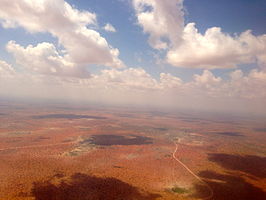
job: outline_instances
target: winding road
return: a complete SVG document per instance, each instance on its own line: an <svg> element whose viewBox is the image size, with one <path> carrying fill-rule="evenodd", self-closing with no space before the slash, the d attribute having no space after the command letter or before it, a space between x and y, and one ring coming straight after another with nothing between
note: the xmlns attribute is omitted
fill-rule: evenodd
<svg viewBox="0 0 266 200"><path fill-rule="evenodd" d="M174 139L173 141L176 147L174 153L173 151L172 157L181 165L192 175L198 180L206 186L210 192L209 196L202 198L200 199L208 200L212 198L213 196L213 189L209 186L207 182L206 182L201 178L198 176L190 169L181 161L175 156L177 155L175 155L178 149L178 143L177 143L179 140L179 138L177 142Z"/></svg>
<svg viewBox="0 0 266 200"><path fill-rule="evenodd" d="M210 194L206 197L200 199L208 200L212 198L213 196L213 192L212 188L208 185L208 183L203 180L203 179L198 176L190 169L181 161L176 157L176 153L178 149L178 144L179 138L177 142L174 139L173 141L176 147L175 150L172 155L173 159L175 160L181 165L193 176L199 181L205 185L208 189L210 192ZM0 149L0 151L13 150L23 149L32 148L36 148L45 147L61 145L73 144L77 142L68 142L66 143L59 143L44 145L36 145L28 146L16 147L4 148Z"/></svg>

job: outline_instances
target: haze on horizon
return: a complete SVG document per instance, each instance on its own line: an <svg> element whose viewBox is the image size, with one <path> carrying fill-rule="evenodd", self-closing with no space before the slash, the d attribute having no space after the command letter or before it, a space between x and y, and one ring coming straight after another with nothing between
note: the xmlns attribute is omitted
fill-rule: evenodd
<svg viewBox="0 0 266 200"><path fill-rule="evenodd" d="M98 102L118 105L131 104L144 106L148 105L171 108L189 108L205 110L233 112L249 112L255 114L266 114L265 104L266 100L266 3L262 0L252 1L243 0L215 2L210 0L197 1L189 0L121 0L113 1L105 0L101 1L47 0L0 0L0 98L11 98L63 100L86 102Z"/></svg>

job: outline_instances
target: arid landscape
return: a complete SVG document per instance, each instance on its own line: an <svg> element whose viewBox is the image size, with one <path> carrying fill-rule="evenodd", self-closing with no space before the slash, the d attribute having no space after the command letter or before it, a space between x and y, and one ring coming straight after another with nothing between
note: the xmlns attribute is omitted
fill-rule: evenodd
<svg viewBox="0 0 266 200"><path fill-rule="evenodd" d="M266 0L224 0L220 1L206 0L45 0L0 0L0 200L266 200Z"/></svg>
<svg viewBox="0 0 266 200"><path fill-rule="evenodd" d="M167 112L113 107L61 105L57 104L49 105L43 105L24 103L11 103L3 100L0 105L0 200L125 200L146 200L181 199L248 200L266 200L266 140L265 119L192 112ZM197 176L190 174L189 169Z"/></svg>

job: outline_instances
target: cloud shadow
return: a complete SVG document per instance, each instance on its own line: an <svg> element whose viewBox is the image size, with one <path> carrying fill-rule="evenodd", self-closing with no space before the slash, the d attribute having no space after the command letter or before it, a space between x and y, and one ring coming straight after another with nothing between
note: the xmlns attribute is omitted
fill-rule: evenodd
<svg viewBox="0 0 266 200"><path fill-rule="evenodd" d="M251 155L244 155L246 156L237 155L223 154L219 153L217 154L209 154L208 160L209 158L209 160L218 164L224 168L230 170L234 170L239 171L255 176L259 178L266 178L266 157L262 157Z"/></svg>
<svg viewBox="0 0 266 200"><path fill-rule="evenodd" d="M53 178L46 181L33 183L32 194L35 198L35 200L136 200L134 199L143 200L154 200L161 196L157 194L146 193L142 192L129 184L115 178L102 178L79 173L76 173L70 177L66 177L62 174L56 175Z"/></svg>
<svg viewBox="0 0 266 200"><path fill-rule="evenodd" d="M266 198L266 194L262 189L258 188L251 184L245 181L243 178L236 175L230 174L221 174L211 171L203 171L199 173L199 177L200 176L205 179L208 184L213 190L214 195L213 195L212 199L215 200L265 200ZM192 197L199 198L203 198L207 196L208 196L208 190L206 190L206 186L198 184L194 186L196 191L195 195Z"/></svg>

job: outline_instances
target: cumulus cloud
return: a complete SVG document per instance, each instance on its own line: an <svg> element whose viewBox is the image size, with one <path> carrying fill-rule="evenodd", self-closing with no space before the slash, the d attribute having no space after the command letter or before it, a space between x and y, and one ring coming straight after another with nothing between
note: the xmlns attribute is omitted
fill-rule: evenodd
<svg viewBox="0 0 266 200"><path fill-rule="evenodd" d="M205 34L200 34L196 28L194 23L190 23L185 26L183 33L183 41L178 47L170 49L167 54L167 60L171 65L176 66L183 67L206 68L210 69L215 68L235 68L241 64L258 63L262 68L265 64L266 52L266 35L254 36L251 31L247 31L242 33L238 36L230 36L229 34L223 33L219 27L213 27L206 30Z"/></svg>
<svg viewBox="0 0 266 200"><path fill-rule="evenodd" d="M243 72L240 70L236 70L230 74L231 79L226 86L223 92L227 92L230 97L234 97L250 99L262 99L265 103L266 99L266 89L265 91L266 85L266 72L257 70L258 69L255 69L250 71L249 74L245 76Z"/></svg>
<svg viewBox="0 0 266 200"><path fill-rule="evenodd" d="M49 43L40 43L35 46L30 45L26 47L21 46L13 41L9 41L6 47L8 52L12 53L14 55L15 59L18 64L23 66L24 69L34 72L42 74L46 74L62 76L74 76L82 78L89 77L89 73L85 69L84 67L79 66L69 60L69 55L62 55L58 52L53 44Z"/></svg>
<svg viewBox="0 0 266 200"><path fill-rule="evenodd" d="M149 34L149 44L156 49L165 49L167 54L165 61L174 66L178 67L201 68L207 69L220 68L235 68L242 64L246 64L255 63L264 68L266 65L266 35L254 36L250 30L244 32L239 35L235 35L233 36L223 32L220 27L214 27L207 29L204 34L199 33L196 27L195 23L190 23L184 26L183 1L179 0L168 0L164 1L156 0L133 0L133 5L135 9L138 24L142 27L145 33Z"/></svg>
<svg viewBox="0 0 266 200"><path fill-rule="evenodd" d="M89 82L92 87L101 87L101 88L113 90L122 92L122 93L126 91L129 92L142 91L146 92L146 91L158 89L157 81L149 74L141 68L128 68L130 69L122 70L118 70L114 69L108 70L102 70L100 74L96 75L92 75L91 80L90 78Z"/></svg>
<svg viewBox="0 0 266 200"><path fill-rule="evenodd" d="M204 34L198 32L194 23L184 25L183 9L181 0L132 0L136 12L138 23L149 36L149 44L156 49L165 49L167 62L174 66L183 67L205 68L201 74L195 74L191 81L185 82L181 78L168 73L161 73L157 79L141 68L116 69L124 65L119 59L119 50L110 46L106 40L93 27L97 26L96 14L90 12L77 10L62 0L42 0L38 1L28 0L1 0L0 5L0 23L6 28L22 27L31 33L48 32L57 38L64 49L58 48L53 44L45 42L34 45L23 46L14 41L10 41L6 46L7 51L14 55L17 64L23 67L18 73L10 64L0 60L0 96L37 97L55 99L62 99L101 102L105 103L153 105L158 106L168 106L172 108L225 109L232 110L245 110L250 111L255 110L266 113L261 109L264 105L266 100L266 72L264 67L266 63L266 35L256 36L249 31L233 36L225 33L218 27L209 28ZM209 70L215 68L233 68L246 63L257 63L261 68L245 73L240 70L235 70L228 75L228 79L223 79ZM103 70L96 74L89 74L86 70L87 64L94 64L110 66L115 68Z"/></svg>
<svg viewBox="0 0 266 200"><path fill-rule="evenodd" d="M167 73L161 73L159 79L155 79L148 73L141 68L129 68L124 70L112 69L103 70L97 74L92 74L90 78L82 78L66 76L50 76L38 73L37 74L16 72L11 66L2 61L0 64L0 94L5 96L34 97L49 99L59 99L85 101L93 101L111 104L122 104L145 105L175 108L193 108L193 109L229 111L229 112L238 111L254 112L266 114L264 109L260 109L264 106L266 99L266 72L259 70L252 70L246 75L240 70L236 70L228 74L228 79L223 79L214 75L211 71L205 70L200 74L195 74L191 81L185 82L180 78Z"/></svg>
<svg viewBox="0 0 266 200"><path fill-rule="evenodd" d="M165 49L170 46L178 44L182 39L181 37L183 28L184 21L183 19L182 0L133 0L133 5L135 9L138 23L143 29L144 33L149 34L149 43L153 48L158 49Z"/></svg>
<svg viewBox="0 0 266 200"><path fill-rule="evenodd" d="M13 68L10 66L12 65L10 65L4 61L0 60L0 77L3 78L12 76L15 72Z"/></svg>
<svg viewBox="0 0 266 200"><path fill-rule="evenodd" d="M183 82L179 77L176 77L168 73L161 73L160 76L160 88L166 89L173 88L180 88L182 86Z"/></svg>
<svg viewBox="0 0 266 200"><path fill-rule="evenodd" d="M103 28L105 31L110 32L116 32L116 29L114 28L115 27L110 24L108 22Z"/></svg>
<svg viewBox="0 0 266 200"><path fill-rule="evenodd" d="M219 83L223 80L219 77L215 77L210 71L206 70L204 70L202 74L203 75L197 75L199 74L194 75L194 79L197 84L202 85L208 86L211 85L219 85Z"/></svg>
<svg viewBox="0 0 266 200"><path fill-rule="evenodd" d="M12 28L20 26L32 33L41 32L47 32L58 38L60 44L62 44L69 54L69 59L73 62L80 65L95 64L119 68L124 66L123 62L118 58L119 54L119 50L110 46L106 40L96 31L92 29L97 23L95 14L87 11L80 11L74 8L63 0L43 0L39 1L31 0L16 0L12 1L6 0L2 0L0 3L0 21L5 28Z"/></svg>

